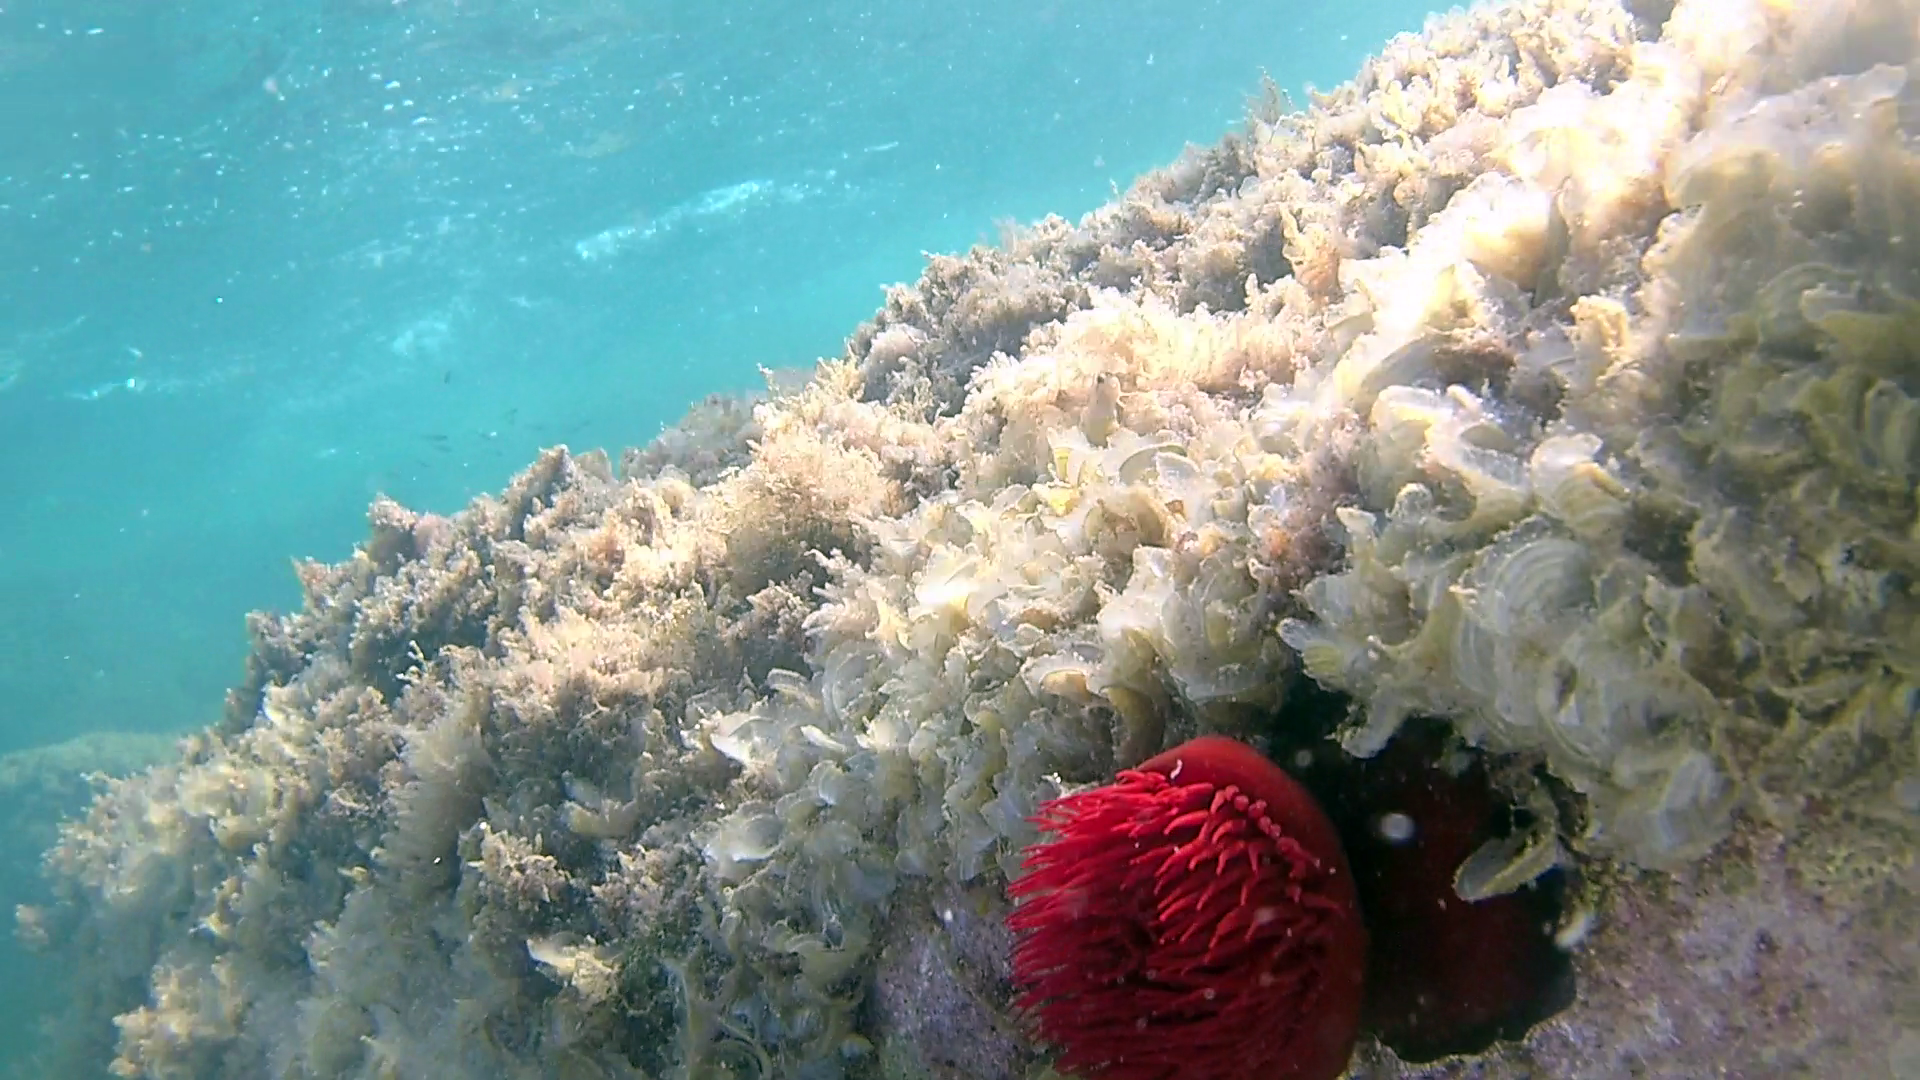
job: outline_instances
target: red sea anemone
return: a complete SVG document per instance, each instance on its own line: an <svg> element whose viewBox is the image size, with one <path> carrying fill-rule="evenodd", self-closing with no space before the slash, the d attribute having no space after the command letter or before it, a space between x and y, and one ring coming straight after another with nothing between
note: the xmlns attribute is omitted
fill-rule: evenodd
<svg viewBox="0 0 1920 1080"><path fill-rule="evenodd" d="M1031 849L1010 893L1019 904L1008 922L1018 936L1013 959L1019 1006L1058 1053L1058 1068L1098 1080L1331 1080L1345 1069L1356 1033L1366 966L1366 936L1339 836L1312 798L1297 782L1254 750L1232 739L1210 735L1177 747L1119 774L1114 784L1057 799L1042 806L1037 822L1052 839Z"/></svg>

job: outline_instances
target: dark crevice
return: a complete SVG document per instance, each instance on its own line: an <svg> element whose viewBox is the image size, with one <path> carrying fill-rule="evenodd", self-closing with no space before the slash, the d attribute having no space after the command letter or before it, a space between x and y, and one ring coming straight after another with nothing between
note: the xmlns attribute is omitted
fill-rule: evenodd
<svg viewBox="0 0 1920 1080"><path fill-rule="evenodd" d="M1371 759L1353 759L1330 739L1352 710L1352 700L1302 680L1270 727L1272 757L1309 786L1339 830L1355 877L1371 940L1365 1027L1403 1059L1414 1063L1484 1051L1501 1039L1515 1039L1573 1002L1575 990L1571 959L1553 940L1567 893L1566 877L1559 869L1512 893L1468 904L1453 891L1457 867L1480 845L1530 824L1526 814L1492 780L1487 757L1459 744L1444 721L1410 720L1383 751Z"/></svg>

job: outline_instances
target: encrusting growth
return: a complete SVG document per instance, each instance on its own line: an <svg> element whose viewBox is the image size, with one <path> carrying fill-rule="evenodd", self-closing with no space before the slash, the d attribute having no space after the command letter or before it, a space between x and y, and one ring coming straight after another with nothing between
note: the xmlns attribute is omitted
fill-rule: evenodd
<svg viewBox="0 0 1920 1080"><path fill-rule="evenodd" d="M1059 1047L1059 1069L1108 1080L1330 1080L1344 1071L1357 1029L1367 946L1351 876L1333 826L1304 788L1246 744L1210 735L1184 744L1119 774L1114 784L1055 799L1042 807L1036 821L1053 838L1030 849L1022 876L1008 890L1020 905L1008 922L1020 936L1013 959L1020 1007L1034 1019L1041 1038Z"/></svg>
<svg viewBox="0 0 1920 1080"><path fill-rule="evenodd" d="M1001 981L889 943L948 924L920 898L1017 892L1024 1013L1079 1080L1327 1080L1343 1064L1369 952L1367 1077L1883 1076L1914 1042L1912 837L1920 822L1920 257L1920 0L1530 0L1476 5L1390 43L1346 85L1182 157L1076 223L1053 217L962 255L936 256L829 360L753 407L709 402L654 445L621 458L551 449L502 491L445 518L376 502L365 543L337 565L302 565L303 609L251 621L252 657L222 719L169 764L109 784L48 856L55 901L21 919L65 974L42 1076L504 1080L849 1080L1023 1077L1029 1048L1001 1035L1001 999L983 1000L966 1056L963 1024L922 1025L925 1003L997 993ZM1229 743L1163 748L1205 732L1244 732L1316 754L1306 772L1347 849L1279 771ZM1511 1000L1542 986L1568 1001L1550 1025ZM1570 922L1545 905L1564 880L1581 883ZM1320 691L1344 696L1336 718L1301 706Z"/></svg>

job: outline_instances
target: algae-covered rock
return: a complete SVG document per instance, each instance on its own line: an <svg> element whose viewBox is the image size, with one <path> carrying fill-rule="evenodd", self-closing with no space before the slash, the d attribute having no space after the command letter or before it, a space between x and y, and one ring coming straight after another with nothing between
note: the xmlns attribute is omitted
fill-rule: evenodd
<svg viewBox="0 0 1920 1080"><path fill-rule="evenodd" d="M73 974L48 1075L158 1077L730 1077L1021 1076L1034 1060L978 925L1018 870L1036 806L1203 731L1294 747L1318 737L1291 709L1309 678L1351 699L1340 752L1369 756L1418 716L1489 757L1530 813L1524 830L1474 854L1453 878L1470 898L1512 893L1552 866L1582 870L1581 910L1561 931L1590 995L1519 1043L1432 1075L1525 1075L1530 1059L1589 1076L1698 1075L1688 1053L1583 1051L1657 963L1615 919L1681 927L1699 951L1755 926L1798 958L1839 942L1856 958L1907 925L1920 797L1920 282L1920 8L1909 0L1685 0L1675 5L1532 0L1435 19L1303 112L1258 109L1242 132L1182 158L1075 225L1051 218L990 249L937 258L810 378L751 405L707 402L676 432L622 460L550 450L502 492L445 519L377 502L366 543L340 565L302 565L303 610L253 618L254 659L223 720L171 762L108 786L48 856L59 901L32 923ZM1899 1060L1920 1020L1907 953L1882 948L1874 996L1830 990L1820 1020L1862 1012L1857 1046L1727 1021L1742 999L1784 1008L1783 965L1756 959L1737 972L1657 970L1674 1003L1653 1005L1688 1039L1737 1030L1731 1070ZM1847 849L1860 878L1835 891L1853 926L1783 934L1769 911L1816 912L1815 851ZM1369 1046L1365 1076L1409 1068Z"/></svg>

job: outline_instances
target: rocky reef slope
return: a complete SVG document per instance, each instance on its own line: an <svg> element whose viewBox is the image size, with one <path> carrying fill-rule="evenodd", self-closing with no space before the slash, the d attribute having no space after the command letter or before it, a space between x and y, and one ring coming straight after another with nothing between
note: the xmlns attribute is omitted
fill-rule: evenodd
<svg viewBox="0 0 1920 1080"><path fill-rule="evenodd" d="M1581 997L1564 1016L1445 1075L1700 1076L1705 1043L1753 1076L1796 1061L1822 1075L1916 1075L1913 851L1920 799L1920 7L1908 0L1529 0L1435 20L1302 112L1258 108L1244 132L1192 152L1077 224L1046 220L995 248L935 259L806 384L754 407L715 402L622 463L551 450L504 490L447 519L376 503L367 542L343 564L302 566L303 610L254 618L250 677L181 761L112 785L49 856L61 903L23 914L75 974L51 1075L155 1077L1013 1077L1038 1066L1004 1014L994 917L1038 802L1206 731L1280 747L1320 738L1292 708L1310 682L1351 699L1340 752L1372 755L1411 717L1437 718L1491 762L1531 824L1463 870L1462 891L1497 894L1558 865L1582 882L1563 940L1579 953ZM1784 999L1772 950L1860 962L1829 996ZM1625 932L1626 917L1740 956L1709 966ZM1356 1069L1381 1076L1407 1068L1367 1046ZM1779 1012L1771 1029L1734 1015L1760 1001Z"/></svg>

